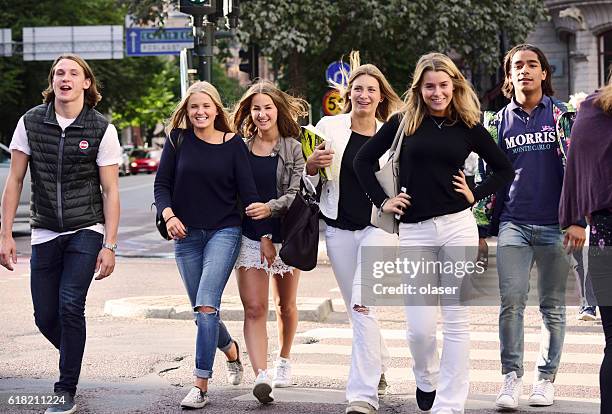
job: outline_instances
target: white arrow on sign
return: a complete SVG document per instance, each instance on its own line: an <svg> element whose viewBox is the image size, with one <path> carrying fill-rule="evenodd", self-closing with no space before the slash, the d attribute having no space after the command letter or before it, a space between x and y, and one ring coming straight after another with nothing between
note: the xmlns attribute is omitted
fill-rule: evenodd
<svg viewBox="0 0 612 414"><path fill-rule="evenodd" d="M131 48L132 52L135 52L136 50L136 39L137 33L133 31L130 34L131 39L131 43L132 47Z"/></svg>

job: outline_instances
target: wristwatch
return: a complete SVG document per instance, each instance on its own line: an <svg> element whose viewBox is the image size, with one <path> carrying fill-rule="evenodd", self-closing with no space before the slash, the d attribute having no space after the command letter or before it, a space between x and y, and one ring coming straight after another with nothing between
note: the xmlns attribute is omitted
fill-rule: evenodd
<svg viewBox="0 0 612 414"><path fill-rule="evenodd" d="M273 236L272 234L265 234L260 237L265 238L269 238L267 239L272 240Z"/></svg>
<svg viewBox="0 0 612 414"><path fill-rule="evenodd" d="M110 243L104 242L106 243L103 243L102 247L110 250L114 253L115 253L117 248L117 244L115 243Z"/></svg>

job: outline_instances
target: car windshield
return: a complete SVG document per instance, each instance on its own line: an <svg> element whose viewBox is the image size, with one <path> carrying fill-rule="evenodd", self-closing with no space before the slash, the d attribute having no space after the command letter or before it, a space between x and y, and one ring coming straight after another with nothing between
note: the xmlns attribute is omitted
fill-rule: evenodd
<svg viewBox="0 0 612 414"><path fill-rule="evenodd" d="M130 156L136 158L148 158L148 151L142 150L133 150Z"/></svg>

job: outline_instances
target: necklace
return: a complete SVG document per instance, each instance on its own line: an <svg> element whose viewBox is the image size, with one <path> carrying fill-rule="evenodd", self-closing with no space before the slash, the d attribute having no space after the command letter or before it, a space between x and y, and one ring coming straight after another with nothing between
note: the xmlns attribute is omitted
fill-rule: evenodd
<svg viewBox="0 0 612 414"><path fill-rule="evenodd" d="M262 155L265 157L266 156L271 157L275 157L277 154L274 150L277 144L278 143L275 143L270 153L266 155ZM260 138L256 136L255 138L256 142L258 140L260 143L260 145L263 145L265 141L264 141ZM251 148L251 153L252 153L256 155ZM279 137L277 140L280 139Z"/></svg>
<svg viewBox="0 0 612 414"><path fill-rule="evenodd" d="M430 118L438 128L439 129L441 130L443 126L446 121L446 118L443 119L442 122L438 123L431 115Z"/></svg>

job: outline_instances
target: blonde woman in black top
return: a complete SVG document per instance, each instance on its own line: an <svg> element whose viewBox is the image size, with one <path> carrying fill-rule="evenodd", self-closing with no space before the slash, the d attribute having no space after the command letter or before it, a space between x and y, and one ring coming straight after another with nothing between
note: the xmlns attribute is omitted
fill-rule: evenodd
<svg viewBox="0 0 612 414"><path fill-rule="evenodd" d="M449 57L439 53L432 53L421 57L416 66L412 84L406 95L405 106L401 113L393 116L357 155L354 165L361 184L377 207L401 216L399 229L400 251L414 258L435 262L470 260L468 247L473 245L475 259L478 242L478 233L476 223L470 209L474 202L492 193L512 178L513 172L509 162L480 123L480 108L476 95L468 82ZM417 402L422 411L431 409L433 413L463 413L469 387L468 373L469 363L469 311L454 298L425 295L410 300L405 309L408 322L408 339L414 363L414 371L417 387ZM406 118L400 157L400 186L407 190L390 199L376 180L372 166L384 152L390 148L402 117ZM480 155L491 167L494 173L472 191L468 186L461 168L471 151ZM437 301L442 307L444 342L441 362L438 356L436 340ZM450 283L461 274L447 273L429 275L435 282ZM427 275L419 273L412 280L416 283L423 282Z"/></svg>

